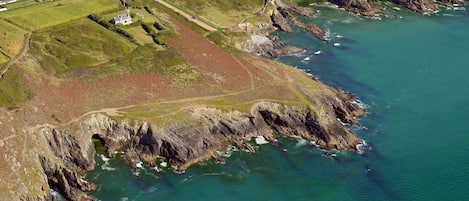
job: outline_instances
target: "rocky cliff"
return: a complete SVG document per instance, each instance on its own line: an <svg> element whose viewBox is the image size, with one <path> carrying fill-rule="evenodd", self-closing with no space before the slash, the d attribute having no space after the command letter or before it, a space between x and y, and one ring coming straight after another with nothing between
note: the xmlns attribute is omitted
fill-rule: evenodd
<svg viewBox="0 0 469 201"><path fill-rule="evenodd" d="M330 2L335 4L349 12L356 13L365 16L373 16L377 14L379 14L383 12L377 5L372 2L368 0L329 0Z"/></svg>
<svg viewBox="0 0 469 201"><path fill-rule="evenodd" d="M363 115L365 111L357 105L355 97L349 94L345 94L329 87L331 94L318 96L310 95L311 105L302 107L296 106L289 106L271 102L259 102L252 105L250 112L229 111L229 112L203 106L193 108L188 112L189 117L187 121L178 122L171 126L162 128L155 126L143 121L132 121L125 119L119 122L99 113L89 115L70 125L59 127L44 126L36 130L37 134L47 142L46 153L52 154L39 154L38 158L47 177L47 182L50 187L57 190L69 200L89 200L94 198L88 196L85 192L95 189L95 185L84 180L82 176L95 167L95 148L91 138L99 139L105 145L107 154L111 156L119 150L124 150L127 160L131 168L136 168L135 161L141 161L151 166L155 166L157 157L164 157L176 171L183 171L192 164L199 161L215 157L214 152L225 150L229 146L234 146L244 150L254 151L250 141L253 137L262 136L271 141L280 136L285 137L299 136L310 141L314 141L318 146L324 149L353 150L362 141L340 122L356 123L355 117Z"/></svg>
<svg viewBox="0 0 469 201"><path fill-rule="evenodd" d="M430 0L393 0L391 1L397 4L402 5L413 11L423 13L429 13L440 10L439 9L437 5L436 5L434 1Z"/></svg>
<svg viewBox="0 0 469 201"><path fill-rule="evenodd" d="M303 52L303 48L289 46L284 48L275 48L281 45L275 38L268 36L273 31L278 30L288 32L292 32L293 26L303 29L311 33L318 38L322 40L327 40L325 31L318 26L312 23L304 23L297 18L297 16L311 17L317 12L310 8L296 6L280 0L267 0L265 3L264 9L255 15L258 15L257 20L250 22L243 22L237 25L241 31L246 33L251 37L246 40L241 40L243 41L234 45L238 48L245 51L269 57L278 57L296 53Z"/></svg>

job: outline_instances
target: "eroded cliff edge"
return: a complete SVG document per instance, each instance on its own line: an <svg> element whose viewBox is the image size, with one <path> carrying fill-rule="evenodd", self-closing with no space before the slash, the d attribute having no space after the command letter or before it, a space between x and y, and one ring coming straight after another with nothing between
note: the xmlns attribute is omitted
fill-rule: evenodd
<svg viewBox="0 0 469 201"><path fill-rule="evenodd" d="M97 113L86 116L82 119L70 125L61 127L47 126L36 129L37 135L47 141L46 154L38 154L38 158L47 177L47 182L50 187L56 189L69 200L86 200L93 199L84 192L95 189L95 185L84 180L83 176L95 167L95 148L91 138L97 138L101 140L106 148L107 155L113 156L117 150L124 150L129 165L135 168L135 162L138 160L155 167L157 157L164 157L176 171L183 171L190 165L199 161L215 157L215 151L224 151L229 146L234 146L244 150L254 150L250 142L253 137L262 136L271 141L280 136L285 137L299 136L315 143L322 149L355 150L361 140L340 122L357 123L355 118L364 114L365 110L358 105L358 100L353 95L344 93L338 90L324 86L330 93L318 96L311 94L307 95L312 104L307 106L290 106L277 103L261 101L253 104L249 112L227 111L201 106L193 107L188 112L189 118L183 122L178 122L169 127L158 127L144 121L134 121L127 119L117 121L103 114Z"/></svg>

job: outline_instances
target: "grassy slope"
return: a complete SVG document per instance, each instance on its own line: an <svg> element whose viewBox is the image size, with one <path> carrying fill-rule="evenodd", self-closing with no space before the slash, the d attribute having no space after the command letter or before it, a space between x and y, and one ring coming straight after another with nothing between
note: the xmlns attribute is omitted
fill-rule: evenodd
<svg viewBox="0 0 469 201"><path fill-rule="evenodd" d="M53 74L61 74L69 72L76 69L92 66L120 57L124 54L130 53L135 47L132 43L115 33L111 32L90 20L84 19L70 24L55 27L37 32L33 34L31 52L40 58L41 66L47 71Z"/></svg>
<svg viewBox="0 0 469 201"><path fill-rule="evenodd" d="M88 19L83 19L70 24L55 27L41 31L34 35L31 50L34 56L38 58L42 68L51 74L61 77L75 76L76 77L86 77L91 79L131 73L146 72L158 73L178 77L178 74L194 74L191 79L195 79L196 73L178 54L175 49L158 50L149 45L137 46L127 40L123 37L102 27Z"/></svg>
<svg viewBox="0 0 469 201"><path fill-rule="evenodd" d="M17 54L18 54L23 44L25 31L11 24L6 21L0 19L0 49L5 52L8 56L12 57Z"/></svg>
<svg viewBox="0 0 469 201"><path fill-rule="evenodd" d="M235 25L241 21L246 17L251 15L255 13L261 9L263 5L264 0L175 0L174 2L178 5L187 9L193 12L197 15L210 21L214 23L219 27L230 27Z"/></svg>
<svg viewBox="0 0 469 201"><path fill-rule="evenodd" d="M17 71L13 69L8 71L0 81L0 106L7 107L15 107L16 103L20 102L29 98L31 98L32 94L32 92L28 90L24 84L23 78L22 77Z"/></svg>

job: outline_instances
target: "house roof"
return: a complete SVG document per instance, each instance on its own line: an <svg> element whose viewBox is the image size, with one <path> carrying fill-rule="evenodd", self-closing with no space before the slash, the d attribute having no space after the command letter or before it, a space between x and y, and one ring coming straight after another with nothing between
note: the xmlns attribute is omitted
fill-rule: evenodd
<svg viewBox="0 0 469 201"><path fill-rule="evenodd" d="M114 18L113 17L114 21L118 22L119 21L127 20L131 19L131 17L129 13L124 13L126 14L119 14L115 17Z"/></svg>

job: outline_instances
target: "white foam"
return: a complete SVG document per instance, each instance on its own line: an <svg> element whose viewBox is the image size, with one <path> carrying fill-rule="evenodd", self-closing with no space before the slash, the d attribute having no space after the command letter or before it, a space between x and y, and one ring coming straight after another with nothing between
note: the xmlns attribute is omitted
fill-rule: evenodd
<svg viewBox="0 0 469 201"><path fill-rule="evenodd" d="M168 166L167 162L163 161L160 163L161 168L162 167L167 167Z"/></svg>
<svg viewBox="0 0 469 201"><path fill-rule="evenodd" d="M347 18L347 19L340 21L345 24L350 24L354 23L354 19L356 18Z"/></svg>
<svg viewBox="0 0 469 201"><path fill-rule="evenodd" d="M144 169L143 164L143 162L138 160L136 164L136 167L142 169Z"/></svg>
<svg viewBox="0 0 469 201"><path fill-rule="evenodd" d="M316 146L314 147L319 147L319 145L315 142L317 141L310 141L310 144Z"/></svg>
<svg viewBox="0 0 469 201"><path fill-rule="evenodd" d="M256 144L262 145L260 144L265 144L270 143L262 136L257 136L255 139Z"/></svg>
<svg viewBox="0 0 469 201"><path fill-rule="evenodd" d="M101 164L101 169L103 170L110 171L114 171L118 169L116 168L110 167L108 162L105 162L102 166Z"/></svg>
<svg viewBox="0 0 469 201"><path fill-rule="evenodd" d="M140 172L139 171L135 171L133 174L138 177L140 176Z"/></svg>
<svg viewBox="0 0 469 201"><path fill-rule="evenodd" d="M50 189L50 194L54 197L58 197L59 195L60 194L56 191L52 189Z"/></svg>
<svg viewBox="0 0 469 201"><path fill-rule="evenodd" d="M162 171L157 167L159 166L154 166L156 167L151 168L157 172L158 172Z"/></svg>
<svg viewBox="0 0 469 201"><path fill-rule="evenodd" d="M353 100L350 102L359 106L359 107L365 109L369 108L370 107L366 104L358 100Z"/></svg>
<svg viewBox="0 0 469 201"><path fill-rule="evenodd" d="M231 157L231 152L227 151L223 152L225 151L216 151L217 155L223 157L227 157L225 158Z"/></svg>
<svg viewBox="0 0 469 201"><path fill-rule="evenodd" d="M101 154L101 159L105 162L107 162L111 159L107 157L103 154Z"/></svg>
<svg viewBox="0 0 469 201"><path fill-rule="evenodd" d="M361 140L361 141L360 143L356 145L356 149L358 154L362 154L364 153L363 148L363 147L367 146L367 144L365 140Z"/></svg>
<svg viewBox="0 0 469 201"><path fill-rule="evenodd" d="M297 147L301 147L307 145L308 143L308 141L302 138L300 138L297 143L296 145Z"/></svg>

